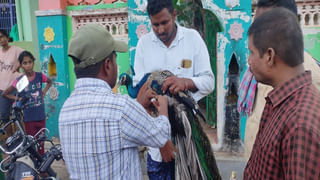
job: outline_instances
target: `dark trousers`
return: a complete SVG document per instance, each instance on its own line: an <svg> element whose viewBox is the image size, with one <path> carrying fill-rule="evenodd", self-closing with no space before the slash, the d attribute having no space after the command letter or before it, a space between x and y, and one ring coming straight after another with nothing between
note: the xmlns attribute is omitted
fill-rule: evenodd
<svg viewBox="0 0 320 180"><path fill-rule="evenodd" d="M34 136L40 129L45 128L45 120L42 120L40 121L24 122L25 126L26 133L29 135ZM41 148L42 149L38 149L38 151L42 156L44 153L44 144L42 141Z"/></svg>
<svg viewBox="0 0 320 180"><path fill-rule="evenodd" d="M148 175L150 180L174 180L174 164L175 166L174 160L171 161L167 163L163 162L159 162L152 160L151 156L148 153L147 162L147 167Z"/></svg>
<svg viewBox="0 0 320 180"><path fill-rule="evenodd" d="M13 102L11 99L8 99L4 97L1 95L3 91L1 89L0 92L0 120L4 122L5 123L9 121L10 112L11 108L11 106Z"/></svg>

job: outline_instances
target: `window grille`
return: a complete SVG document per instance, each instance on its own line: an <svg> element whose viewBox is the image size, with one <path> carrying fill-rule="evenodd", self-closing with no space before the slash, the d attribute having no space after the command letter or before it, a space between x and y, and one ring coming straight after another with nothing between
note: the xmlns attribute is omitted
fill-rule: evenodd
<svg viewBox="0 0 320 180"><path fill-rule="evenodd" d="M16 23L17 22L16 17L16 11L15 0L1 0L0 3L0 28L6 30L9 35L11 29Z"/></svg>

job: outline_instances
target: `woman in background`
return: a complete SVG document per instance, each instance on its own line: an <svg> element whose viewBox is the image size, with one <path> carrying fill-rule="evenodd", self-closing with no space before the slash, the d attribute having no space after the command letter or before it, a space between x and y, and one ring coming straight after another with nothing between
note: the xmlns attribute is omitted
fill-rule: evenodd
<svg viewBox="0 0 320 180"><path fill-rule="evenodd" d="M10 39L6 31L1 29L0 30L0 47L1 45L0 54L0 94L2 94L4 90L8 88L12 82L12 81L16 79L20 74L18 71L20 65L18 59L19 55L24 50L20 48L12 45L9 45ZM10 110L12 104L12 100L0 96L0 123L5 123L9 121ZM8 128L6 130L8 135L12 134L12 129Z"/></svg>

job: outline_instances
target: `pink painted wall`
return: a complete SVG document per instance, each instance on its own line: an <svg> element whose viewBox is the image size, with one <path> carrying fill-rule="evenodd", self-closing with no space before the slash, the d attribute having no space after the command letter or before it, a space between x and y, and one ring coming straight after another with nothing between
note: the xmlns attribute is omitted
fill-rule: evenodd
<svg viewBox="0 0 320 180"><path fill-rule="evenodd" d="M110 4L119 1L117 0L67 0L69 6L70 5L74 5L72 6L81 5L93 5L102 3L106 4ZM120 0L123 2L127 2L127 0Z"/></svg>
<svg viewBox="0 0 320 180"><path fill-rule="evenodd" d="M46 10L61 9L65 9L67 5L67 0L39 0L39 10Z"/></svg>

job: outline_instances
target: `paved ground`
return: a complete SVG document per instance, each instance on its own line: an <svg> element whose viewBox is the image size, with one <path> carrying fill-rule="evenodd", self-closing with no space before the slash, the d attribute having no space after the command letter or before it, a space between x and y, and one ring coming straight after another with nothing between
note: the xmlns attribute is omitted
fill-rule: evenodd
<svg viewBox="0 0 320 180"><path fill-rule="evenodd" d="M236 180L242 180L243 178L243 171L245 167L246 163L245 159L243 156L243 154L236 154L221 152L216 152L215 155L219 171L221 176L223 180L230 180L231 175L232 171L235 171L236 175ZM145 163L146 162L142 159L141 165L142 163L142 168L144 176L144 180L148 180L148 176L147 176L145 168L146 168Z"/></svg>
<svg viewBox="0 0 320 180"><path fill-rule="evenodd" d="M236 180L242 180L243 178L243 173L246 163L246 161L242 154L227 153L223 152L216 152L215 155L216 159L220 174L223 180L230 180L230 178L233 170L236 174Z"/></svg>

